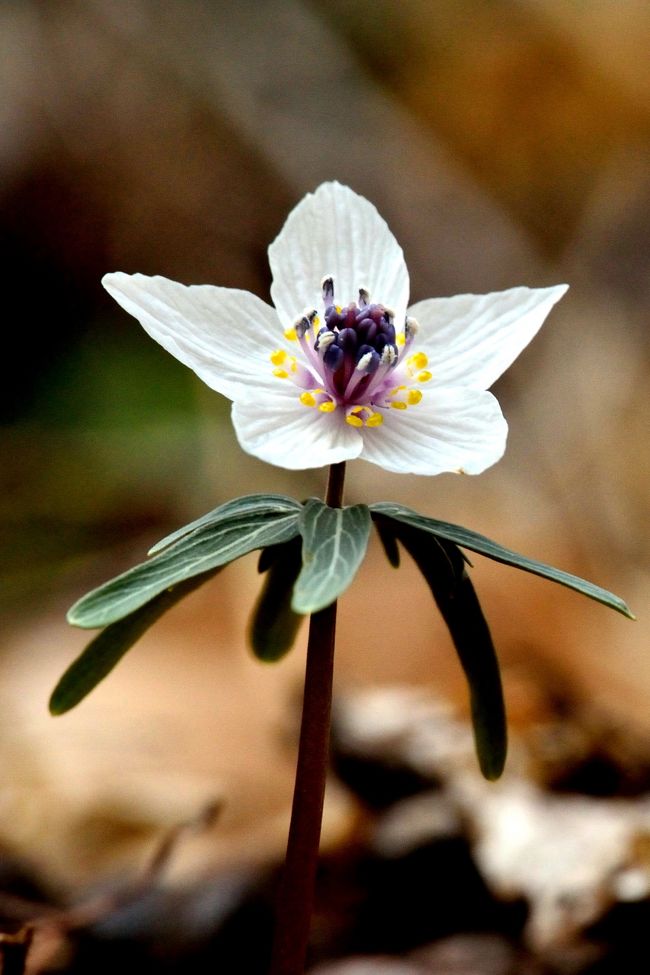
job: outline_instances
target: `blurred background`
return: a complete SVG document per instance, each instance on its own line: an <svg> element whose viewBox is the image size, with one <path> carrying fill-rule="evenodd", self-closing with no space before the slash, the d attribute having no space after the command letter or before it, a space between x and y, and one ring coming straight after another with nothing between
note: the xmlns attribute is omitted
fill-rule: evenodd
<svg viewBox="0 0 650 975"><path fill-rule="evenodd" d="M323 472L294 473L268 467L242 453L231 429L228 404L153 343L100 287L103 272L121 270L247 289L267 299L270 281L265 251L294 204L323 180L338 179L374 201L405 250L413 299L568 281L572 288L533 344L494 388L512 428L506 458L481 478L402 478L360 462L349 466L347 501L396 500L495 537L504 544L588 577L624 596L640 618L633 624L586 599L478 558L473 576L500 653L515 742L510 776L538 791L635 801L614 819L618 853L590 881L590 910L558 909L566 890L536 895L512 878L492 893L525 902L521 923L507 930L527 952L546 952L545 971L606 971L601 955L575 954L587 927L625 897L647 919L650 864L647 795L650 784L648 505L650 482L648 308L650 297L650 10L644 0L400 0L185 0L5 0L0 6L0 243L5 274L5 378L0 388L2 513L1 848L50 902L72 901L111 878L135 876L162 833L216 800L222 811L195 848L184 847L164 883L177 894L205 874L220 878L209 930L282 854L293 771L293 744L305 640L277 669L255 664L245 646L246 620L258 583L253 557L234 565L163 620L77 711L56 720L47 715L48 692L88 636L65 627L64 611L84 590L136 562L157 537L237 494L274 490L301 498L324 491ZM341 707L353 710L373 687L435 696L461 718L468 712L462 676L427 591L409 565L394 573L374 547L354 586L341 602L337 681ZM340 774L328 803L324 840L335 856L352 845L370 800ZM62 935L33 971L81 957ZM315 960L326 961L336 926L326 915ZM633 870L632 888L606 886L616 868ZM392 948L371 939L355 943L360 952ZM623 828L643 803L646 825ZM400 697L388 724L411 710ZM415 943L450 933L426 930Z"/></svg>

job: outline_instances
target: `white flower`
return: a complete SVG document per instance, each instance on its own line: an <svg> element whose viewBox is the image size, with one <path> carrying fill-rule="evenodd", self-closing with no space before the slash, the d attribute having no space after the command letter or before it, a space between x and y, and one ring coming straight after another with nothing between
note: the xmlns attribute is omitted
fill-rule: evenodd
<svg viewBox="0 0 650 975"><path fill-rule="evenodd" d="M433 475L450 470L477 474L502 457L508 427L495 398L487 390L534 336L567 286L533 289L522 287L483 296L468 295L424 300L407 309L409 281L402 250L372 203L336 182L324 184L297 205L269 250L274 308L249 292L206 285L188 287L164 278L112 273L102 279L107 290L158 342L210 386L233 401L232 418L240 444L246 451L272 464L293 469L312 468L359 457L391 471Z"/></svg>

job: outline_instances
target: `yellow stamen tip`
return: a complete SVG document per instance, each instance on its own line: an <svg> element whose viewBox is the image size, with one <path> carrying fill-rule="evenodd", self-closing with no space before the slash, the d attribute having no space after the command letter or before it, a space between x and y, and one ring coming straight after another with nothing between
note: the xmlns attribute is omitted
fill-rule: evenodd
<svg viewBox="0 0 650 975"><path fill-rule="evenodd" d="M285 369L279 368L273 369L273 375L280 379L284 379L288 378L288 373Z"/></svg>
<svg viewBox="0 0 650 975"><path fill-rule="evenodd" d="M350 425L357 427L361 427L364 425L362 419L357 415L352 413L346 416L346 422Z"/></svg>
<svg viewBox="0 0 650 975"><path fill-rule="evenodd" d="M404 333L399 333L396 337L395 341L397 345L402 346L404 345L406 340L405 337Z"/></svg>
<svg viewBox="0 0 650 975"><path fill-rule="evenodd" d="M418 370L425 369L428 364L428 357L422 352L418 352L409 357L409 362L414 368Z"/></svg>
<svg viewBox="0 0 650 975"><path fill-rule="evenodd" d="M407 403L403 401L394 401L390 403L392 409L405 410L407 409Z"/></svg>
<svg viewBox="0 0 650 975"><path fill-rule="evenodd" d="M284 362L287 357L288 353L283 349L277 349L272 352L270 356L270 360L274 366L280 366Z"/></svg>
<svg viewBox="0 0 650 975"><path fill-rule="evenodd" d="M418 404L421 400L423 395L421 391L416 389L413 389L408 392L407 397L407 401L408 405L414 405Z"/></svg>
<svg viewBox="0 0 650 975"><path fill-rule="evenodd" d="M287 340L292 341L297 341L297 334L295 328L291 328L284 331L284 336Z"/></svg>
<svg viewBox="0 0 650 975"><path fill-rule="evenodd" d="M382 414L377 412L373 412L367 419L366 424L369 427L376 427L382 424L384 419Z"/></svg>
<svg viewBox="0 0 650 975"><path fill-rule="evenodd" d="M299 399L302 404L308 407L316 407L316 400L313 394L309 391L305 391L300 395Z"/></svg>
<svg viewBox="0 0 650 975"><path fill-rule="evenodd" d="M318 408L321 412L328 413L333 412L336 408L336 403L331 400L321 403Z"/></svg>
<svg viewBox="0 0 650 975"><path fill-rule="evenodd" d="M419 373L417 377L417 381L422 383L430 381L432 378L432 372L425 370Z"/></svg>

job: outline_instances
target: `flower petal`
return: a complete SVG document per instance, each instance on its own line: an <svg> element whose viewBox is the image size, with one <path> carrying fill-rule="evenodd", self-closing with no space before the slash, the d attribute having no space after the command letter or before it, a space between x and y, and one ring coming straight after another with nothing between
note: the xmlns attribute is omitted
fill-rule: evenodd
<svg viewBox="0 0 650 975"><path fill-rule="evenodd" d="M303 469L319 467L358 457L364 444L357 430L345 422L340 410L327 414L300 404L296 393L283 388L278 393L238 401L232 405L232 419L240 445L249 453L271 464L290 469Z"/></svg>
<svg viewBox="0 0 650 975"><path fill-rule="evenodd" d="M408 312L422 325L413 347L424 352L430 358L430 367L437 385L461 385L486 390L504 372L536 334L553 306L567 290L567 284L543 289L533 289L522 287L485 295L459 295L454 297L429 299L415 304Z"/></svg>
<svg viewBox="0 0 650 975"><path fill-rule="evenodd" d="M489 391L461 388L428 389L419 404L406 410L388 410L382 426L363 430L364 445L361 458L394 472L432 475L447 472L478 474L496 462L504 453L507 434L507 425L496 398Z"/></svg>
<svg viewBox="0 0 650 975"><path fill-rule="evenodd" d="M363 197L337 182L323 183L313 194L308 194L291 212L280 233L269 248L269 259L273 277L271 292L274 304L285 327L289 327L306 307L320 310L322 306L321 281L326 275L334 278L335 302L345 305L357 300L359 287L367 289L372 299L394 310L398 323L403 321L408 300L409 280L402 250L387 225L374 206Z"/></svg>
<svg viewBox="0 0 650 975"><path fill-rule="evenodd" d="M247 394L251 384L270 388L279 381L273 376L269 357L274 348L282 343L282 331L276 312L254 295L244 291L204 285L186 286L160 276L131 275L119 272L105 275L101 283L124 309L138 319L148 334L185 365L189 366L207 385L231 399Z"/></svg>

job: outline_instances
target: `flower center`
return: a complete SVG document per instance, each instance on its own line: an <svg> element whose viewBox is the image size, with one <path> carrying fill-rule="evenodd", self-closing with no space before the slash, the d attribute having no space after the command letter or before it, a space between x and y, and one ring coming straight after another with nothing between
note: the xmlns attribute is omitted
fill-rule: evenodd
<svg viewBox="0 0 650 975"><path fill-rule="evenodd" d="M324 314L323 325L316 310L306 312L285 335L288 340L298 341L307 363L301 363L284 349L277 349L271 355L275 377L292 380L302 391L298 398L303 405L328 413L341 409L348 424L357 427L376 427L381 425L388 409L404 410L420 402L423 393L413 385L431 380L431 373L426 370L427 358L422 352L406 356L419 327L413 318L406 318L403 333L396 334L393 313L383 305L371 302L368 292L363 288L359 288L358 301L345 306L334 304L334 280L327 276L322 283Z"/></svg>

